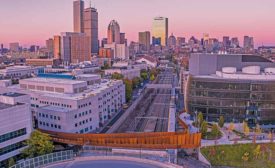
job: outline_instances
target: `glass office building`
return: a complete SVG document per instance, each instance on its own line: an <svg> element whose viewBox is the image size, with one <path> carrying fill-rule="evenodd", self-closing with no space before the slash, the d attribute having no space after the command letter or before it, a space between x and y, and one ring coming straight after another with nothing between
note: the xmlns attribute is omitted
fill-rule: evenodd
<svg viewBox="0 0 275 168"><path fill-rule="evenodd" d="M156 39L160 38L161 42L162 47L163 46L167 46L168 34L168 18L162 17L156 17L155 19L154 17L153 24L152 33L152 37Z"/></svg>

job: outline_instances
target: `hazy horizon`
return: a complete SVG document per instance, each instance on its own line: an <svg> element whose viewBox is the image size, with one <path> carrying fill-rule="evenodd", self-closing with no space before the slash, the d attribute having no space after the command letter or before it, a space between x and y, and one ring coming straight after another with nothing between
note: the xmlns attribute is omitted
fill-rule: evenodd
<svg viewBox="0 0 275 168"><path fill-rule="evenodd" d="M138 32L147 30L151 31L152 21L154 17L159 16L169 17L169 36L172 32L176 36L186 37L188 40L192 35L200 39L204 33L208 33L212 37L222 40L222 36L238 37L242 45L244 35L254 36L255 46L266 45L275 45L275 12L274 8L275 4L275 0L230 0L195 0L191 1L185 0L140 0L136 1L132 0L92 0L92 5L98 10L99 16L99 40L106 36L108 23L113 19L117 20L120 25L121 32L125 32L128 42L138 40ZM1 21L0 28L0 43L4 43L5 47L12 42L20 42L22 46L34 44L45 46L45 40L63 32L68 32L73 31L73 0L0 0L1 4L0 9L0 17ZM86 1L86 7L89 6L89 1Z"/></svg>

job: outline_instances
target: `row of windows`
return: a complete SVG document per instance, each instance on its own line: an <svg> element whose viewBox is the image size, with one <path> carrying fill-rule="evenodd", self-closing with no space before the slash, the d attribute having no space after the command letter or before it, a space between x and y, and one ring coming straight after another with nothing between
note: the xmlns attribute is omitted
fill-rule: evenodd
<svg viewBox="0 0 275 168"><path fill-rule="evenodd" d="M92 122L92 118L90 118L85 120L78 122L80 123L75 123L75 127L77 127L85 124L89 122L89 121Z"/></svg>
<svg viewBox="0 0 275 168"><path fill-rule="evenodd" d="M88 111L86 111L84 112L77 114L79 115L75 114L74 118L86 116L84 115L88 115ZM89 114L93 113L91 112L93 111L89 110Z"/></svg>
<svg viewBox="0 0 275 168"><path fill-rule="evenodd" d="M42 127L42 125L45 126L58 129L61 129L61 125L54 124L50 124L45 122L40 121L39 123Z"/></svg>
<svg viewBox="0 0 275 168"><path fill-rule="evenodd" d="M4 147L5 148L0 148L0 156L16 150L21 148L25 146L26 146L25 141L22 141L17 143Z"/></svg>
<svg viewBox="0 0 275 168"><path fill-rule="evenodd" d="M72 105L70 105L58 103L45 101L40 101L40 104L44 104L51 105L64 107L68 108L72 108Z"/></svg>
<svg viewBox="0 0 275 168"><path fill-rule="evenodd" d="M86 134L89 130L89 127L86 128L81 130L80 129L80 133L85 133L86 131ZM92 131L93 127L91 125L90 127L90 131ZM76 133L78 133L77 131Z"/></svg>
<svg viewBox="0 0 275 168"><path fill-rule="evenodd" d="M39 117L48 118L55 120L61 120L61 117L57 116L51 115L40 113L39 112Z"/></svg>
<svg viewBox="0 0 275 168"><path fill-rule="evenodd" d="M21 129L11 132L1 135L0 136L0 143L16 138L20 136L26 135L27 131L26 128L22 128L24 129Z"/></svg>

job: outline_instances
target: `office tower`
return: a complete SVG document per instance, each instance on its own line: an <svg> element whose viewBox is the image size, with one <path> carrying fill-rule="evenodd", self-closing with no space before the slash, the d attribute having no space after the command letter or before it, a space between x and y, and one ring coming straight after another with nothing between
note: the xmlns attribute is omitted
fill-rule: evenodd
<svg viewBox="0 0 275 168"><path fill-rule="evenodd" d="M32 45L31 44L29 51L32 52L36 52L37 50L36 51L37 47L38 46Z"/></svg>
<svg viewBox="0 0 275 168"><path fill-rule="evenodd" d="M19 52L20 49L19 44L18 42L16 42L8 44L10 45L10 51L13 52Z"/></svg>
<svg viewBox="0 0 275 168"><path fill-rule="evenodd" d="M251 50L249 49L254 49L254 42L253 37L245 36L244 37L244 44L243 45L244 49Z"/></svg>
<svg viewBox="0 0 275 168"><path fill-rule="evenodd" d="M234 48L239 47L239 41L237 37L233 37L231 40L231 46Z"/></svg>
<svg viewBox="0 0 275 168"><path fill-rule="evenodd" d="M108 39L107 38L103 38L101 42L101 47L105 47L103 46L108 43Z"/></svg>
<svg viewBox="0 0 275 168"><path fill-rule="evenodd" d="M117 43L115 44L120 44L120 27L117 21L113 20L112 20L109 25L108 28L108 33L107 31L108 37L108 44Z"/></svg>
<svg viewBox="0 0 275 168"><path fill-rule="evenodd" d="M168 18L160 17L155 17L153 21L152 35L155 39L160 38L161 42L162 47L167 45L168 35Z"/></svg>
<svg viewBox="0 0 275 168"><path fill-rule="evenodd" d="M146 32L139 32L139 44L141 44L143 49L143 50L148 51L150 50L150 40L151 36L150 38L150 32L148 31L144 31Z"/></svg>
<svg viewBox="0 0 275 168"><path fill-rule="evenodd" d="M54 41L51 37L50 39L46 40L46 46L48 53L48 55L49 57L53 57L54 47Z"/></svg>
<svg viewBox="0 0 275 168"><path fill-rule="evenodd" d="M203 41L208 41L210 37L208 33L204 33L203 36Z"/></svg>
<svg viewBox="0 0 275 168"><path fill-rule="evenodd" d="M4 49L4 45L2 44L1 43L1 48L0 49L1 49L0 53L2 54Z"/></svg>
<svg viewBox="0 0 275 168"><path fill-rule="evenodd" d="M91 50L90 39L85 33L81 33L63 32L65 33L61 33L61 58L64 64L68 64L72 63L74 64L85 61L90 61L91 59Z"/></svg>
<svg viewBox="0 0 275 168"><path fill-rule="evenodd" d="M61 46L61 37L57 35L53 37L55 38L53 39L54 41L53 50L54 48L53 55L56 60L57 59L61 59L61 50L60 52L61 48L60 50Z"/></svg>
<svg viewBox="0 0 275 168"><path fill-rule="evenodd" d="M185 44L185 38L183 37L177 37L177 46L184 46Z"/></svg>
<svg viewBox="0 0 275 168"><path fill-rule="evenodd" d="M111 44L107 44L103 47L106 48L108 48L113 50L114 54L114 59L127 60L129 57L129 47L128 47L124 44L113 43Z"/></svg>
<svg viewBox="0 0 275 168"><path fill-rule="evenodd" d="M229 36L224 36L223 39L223 47L227 48L226 49L230 48L231 43L230 38Z"/></svg>
<svg viewBox="0 0 275 168"><path fill-rule="evenodd" d="M126 43L125 33L120 33L120 44L123 44L128 45L126 44L127 42Z"/></svg>
<svg viewBox="0 0 275 168"><path fill-rule="evenodd" d="M74 26L74 32L83 33L84 31L84 15L83 17L84 13L84 1L80 0L77 0L73 2L73 16L74 20L73 18Z"/></svg>
<svg viewBox="0 0 275 168"><path fill-rule="evenodd" d="M114 56L114 52L113 49L109 48L100 48L99 51L99 57L102 58L112 58L113 60Z"/></svg>
<svg viewBox="0 0 275 168"><path fill-rule="evenodd" d="M99 48L98 37L98 13L96 9L91 7L90 7L84 10L84 32L90 39L91 49L91 53L98 53Z"/></svg>
<svg viewBox="0 0 275 168"><path fill-rule="evenodd" d="M176 45L176 41L177 41L175 36L174 36L172 33L170 37L169 35L168 42L168 46L171 47L175 47Z"/></svg>

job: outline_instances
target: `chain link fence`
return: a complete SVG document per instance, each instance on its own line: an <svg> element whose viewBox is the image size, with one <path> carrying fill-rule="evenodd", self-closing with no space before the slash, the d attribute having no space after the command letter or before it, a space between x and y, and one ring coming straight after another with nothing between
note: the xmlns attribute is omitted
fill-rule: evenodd
<svg viewBox="0 0 275 168"><path fill-rule="evenodd" d="M49 154L33 158L29 159L28 159L17 164L9 168L39 168L49 164L58 162L71 160L73 159L75 155L74 156L73 150L69 150L67 151L63 151Z"/></svg>

